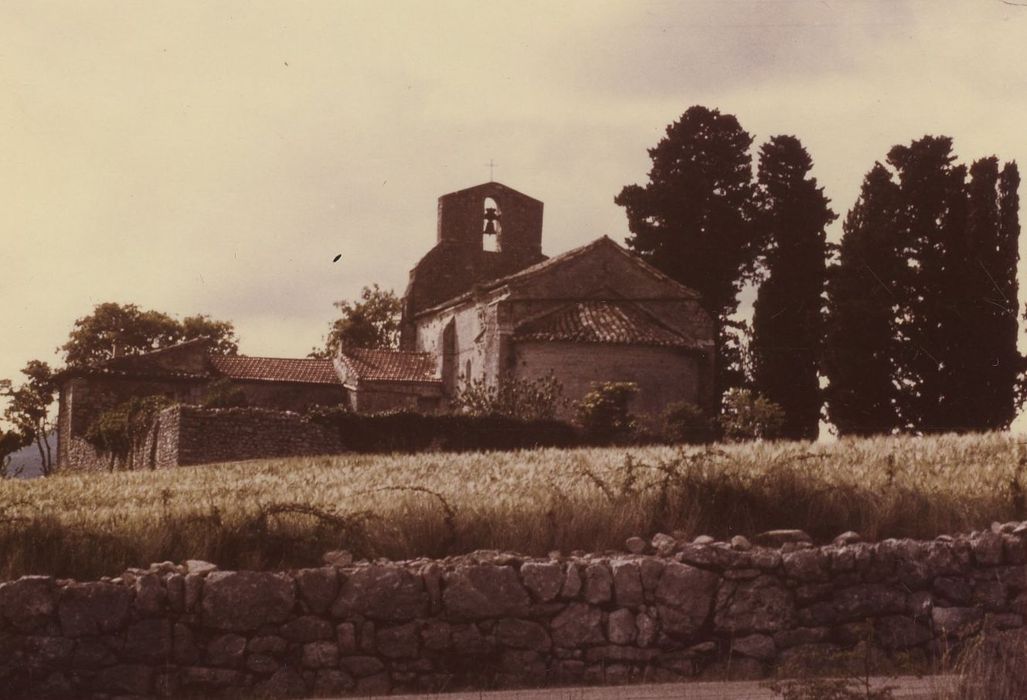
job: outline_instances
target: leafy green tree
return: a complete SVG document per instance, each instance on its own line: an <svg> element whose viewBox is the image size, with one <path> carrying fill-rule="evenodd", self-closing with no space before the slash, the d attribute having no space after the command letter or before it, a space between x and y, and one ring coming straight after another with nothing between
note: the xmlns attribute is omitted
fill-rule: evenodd
<svg viewBox="0 0 1027 700"><path fill-rule="evenodd" d="M714 394L719 396L724 388L742 381L738 358L729 356L728 320L738 307L737 296L746 274L751 271L754 251L751 217L753 194L750 147L753 139L733 116L701 106L693 106L666 129L666 136L648 151L652 162L648 184L624 186L614 202L625 208L631 235L626 242L630 248L673 279L700 292L704 306L715 322L718 363Z"/></svg>
<svg viewBox="0 0 1027 700"><path fill-rule="evenodd" d="M708 414L695 404L685 401L670 403L660 415L660 436L665 440L672 443L699 444L711 442L717 433L715 422Z"/></svg>
<svg viewBox="0 0 1027 700"><path fill-rule="evenodd" d="M336 355L341 348L393 349L398 347L402 302L392 290L383 290L375 283L370 287L364 286L358 301L338 301L334 305L341 313L341 317L333 321L322 348L314 348L307 356L324 358Z"/></svg>
<svg viewBox="0 0 1027 700"><path fill-rule="evenodd" d="M886 167L878 162L864 179L858 200L843 222L843 234L836 263L828 271L828 303L826 321L824 368L829 384L826 391L829 418L841 435L869 435L893 432L902 426L897 412L898 386L894 380L896 345L897 278L902 274L904 259L899 252L897 221L901 200L899 191Z"/></svg>
<svg viewBox="0 0 1027 700"><path fill-rule="evenodd" d="M10 380L0 380L0 395L9 399L3 417L14 427L22 446L34 443L39 451L42 475L47 476L55 471L55 462L49 439L53 426L49 409L54 400L57 390L53 372L47 363L34 360L28 363L20 372L27 378L15 388Z"/></svg>
<svg viewBox="0 0 1027 700"><path fill-rule="evenodd" d="M822 298L826 274L826 226L836 218L822 189L809 174L813 160L795 136L775 136L760 148L758 175L758 212L755 219L764 251L761 256L763 275L754 309L752 352L755 391L784 409L783 437L794 439L813 439L817 438L822 401L819 379L819 366L823 324Z"/></svg>
<svg viewBox="0 0 1027 700"><path fill-rule="evenodd" d="M582 427L586 438L593 443L614 443L634 438L638 426L630 411L630 401L639 391L637 384L630 382L605 382L593 385L593 389L580 400L577 405L578 422Z"/></svg>
<svg viewBox="0 0 1027 700"><path fill-rule="evenodd" d="M139 354L201 337L212 341L212 351L232 356L238 352L238 340L232 323L214 320L205 315L191 316L179 321L162 312L140 309L137 305L106 302L95 306L92 313L76 320L68 339L59 349L64 352L66 365L71 366L95 365L119 355Z"/></svg>
<svg viewBox="0 0 1027 700"><path fill-rule="evenodd" d="M0 479L3 479L18 475L18 471L13 473L10 471L12 455L24 447L28 445L31 441L18 431L10 430L5 430L0 427Z"/></svg>
<svg viewBox="0 0 1027 700"><path fill-rule="evenodd" d="M725 440L741 440L774 439L780 437L786 420L785 412L780 406L748 389L734 388L725 393L723 411L721 417L721 429Z"/></svg>

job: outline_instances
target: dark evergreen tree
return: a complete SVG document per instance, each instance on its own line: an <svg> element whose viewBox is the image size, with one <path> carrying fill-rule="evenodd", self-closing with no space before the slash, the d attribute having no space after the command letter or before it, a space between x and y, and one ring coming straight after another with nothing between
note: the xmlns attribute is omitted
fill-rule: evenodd
<svg viewBox="0 0 1027 700"><path fill-rule="evenodd" d="M951 243L959 238L965 217L965 189L956 182L965 175L965 169L953 169L952 139L945 137L926 136L908 146L894 146L888 154L888 161L896 170L902 203L898 213L898 234L903 246L902 252L910 262L896 279L896 290L899 296L897 326L900 342L897 347L896 378L902 389L898 398L900 415L905 419L907 428L916 431L948 430L949 422L943 400L947 386L944 362L948 344L952 337L954 307L949 285L951 259L947 254L951 249Z"/></svg>
<svg viewBox="0 0 1027 700"><path fill-rule="evenodd" d="M1008 427L1016 411L1015 388L1021 360L1016 345L1018 307L1016 273L1018 254L1017 172L1015 164L1006 165L1000 177L998 158L988 157L975 162L970 169L969 204L965 246L960 259L963 270L960 291L964 322L962 344L953 350L952 374L958 383L953 393L953 403L960 407L953 429L982 430Z"/></svg>
<svg viewBox="0 0 1027 700"><path fill-rule="evenodd" d="M1011 394L1007 394L1005 388L1000 398L993 405L992 424L999 427L1009 426L1021 407L1023 392L1019 390L1024 362L1017 350L1018 324L1018 292L1017 271L1019 260L1019 200L1018 191L1020 179L1016 162L1009 162L1004 165L999 178L999 228L998 255L1000 262L995 265L1002 304L1007 310L1012 308L1013 313L1003 313L1001 323L997 325L997 334L1001 339L1005 360L993 369L1000 387L1012 386Z"/></svg>
<svg viewBox="0 0 1027 700"><path fill-rule="evenodd" d="M646 186L626 185L614 201L625 208L631 233L627 245L670 277L700 292L705 308L715 320L718 358L715 390L718 397L726 387L740 383L739 358L725 355L729 344L729 318L738 306L737 296L753 259L752 230L750 219L753 193L750 148L753 139L733 116L701 106L693 106L665 130L667 135L648 151L653 163Z"/></svg>
<svg viewBox="0 0 1027 700"><path fill-rule="evenodd" d="M826 317L824 367L829 383L826 392L829 418L841 435L865 435L889 433L901 427L897 411L898 388L894 379L895 329L899 298L896 292L897 280L904 274L905 260L898 235L897 222L901 205L900 192L887 168L878 162L864 179L858 200L843 222L843 237L837 251L837 263L828 270L828 312Z"/></svg>
<svg viewBox="0 0 1027 700"><path fill-rule="evenodd" d="M795 136L775 136L761 147L759 157L756 226L764 251L761 256L763 277L754 307L752 344L754 383L757 393L784 409L783 437L794 439L815 439L818 433L822 399L819 381L819 370L823 323L823 296L826 273L826 226L837 218L816 179L809 176L813 160Z"/></svg>
<svg viewBox="0 0 1027 700"><path fill-rule="evenodd" d="M893 429L928 432L999 429L1009 426L1017 408L1017 380L1022 363L1017 347L1018 174L1014 163L1000 171L996 157L977 160L970 169L954 163L951 138L927 136L907 146L895 146L887 156L899 182L879 163L867 178L862 198L847 220L839 264L832 274L828 364L831 416L842 432L874 432ZM892 315L890 332L885 332L883 303L849 297L861 294L852 254L867 208L870 182L882 193L891 188L894 201L876 211L881 229L891 227L887 244L873 248L867 261L876 259L882 287L889 290ZM849 331L859 323L855 309L865 303L872 309L876 333L862 332L862 339ZM868 357L872 348L876 382L861 382L860 356ZM867 421L868 430L858 429L860 412L881 416L895 415L892 423ZM894 388L889 400L894 412L883 409L885 371ZM857 352L844 344L865 342Z"/></svg>

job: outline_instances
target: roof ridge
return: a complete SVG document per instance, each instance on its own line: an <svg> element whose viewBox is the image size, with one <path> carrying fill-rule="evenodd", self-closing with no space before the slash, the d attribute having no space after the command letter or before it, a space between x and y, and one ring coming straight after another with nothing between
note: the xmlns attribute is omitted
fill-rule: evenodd
<svg viewBox="0 0 1027 700"><path fill-rule="evenodd" d="M264 356L244 355L238 354L234 355L211 353L208 356L213 359L248 359L271 360L296 361L322 361L329 360L332 358L313 358L309 357L295 358L271 356Z"/></svg>
<svg viewBox="0 0 1027 700"><path fill-rule="evenodd" d="M204 343L211 344L212 340L206 337L197 337L175 343L171 345L156 348L142 352L115 356L102 361L98 366L102 366L112 362L139 358L150 357L174 350L180 349L187 346Z"/></svg>

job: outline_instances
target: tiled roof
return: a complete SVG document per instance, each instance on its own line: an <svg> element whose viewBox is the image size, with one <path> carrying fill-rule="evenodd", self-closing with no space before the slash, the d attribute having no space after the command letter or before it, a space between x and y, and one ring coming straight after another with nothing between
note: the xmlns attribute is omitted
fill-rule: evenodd
<svg viewBox="0 0 1027 700"><path fill-rule="evenodd" d="M442 381L437 377L435 359L430 353L384 350L356 349L349 349L342 352L341 359L349 373L359 380L413 382L435 382Z"/></svg>
<svg viewBox="0 0 1027 700"><path fill-rule="evenodd" d="M627 250L605 235L589 243L544 260L517 272L476 285L476 290L469 291L417 312L418 315L429 313L451 306L459 302L473 298L474 294L523 281L549 272L560 265L588 254L599 248L608 248L616 251L625 257L638 267L644 270L654 277L670 284L677 288L681 298L699 300L698 292L674 280L645 261L637 255Z"/></svg>
<svg viewBox="0 0 1027 700"><path fill-rule="evenodd" d="M228 356L210 355L210 362L217 374L239 380L251 380L277 382L318 384L340 384L331 359L295 359L237 356Z"/></svg>
<svg viewBox="0 0 1027 700"><path fill-rule="evenodd" d="M648 345L675 347L690 347L694 346L686 338L662 324L647 312L631 302L603 301L583 301L569 304L545 315L524 322L515 329L514 338L519 340Z"/></svg>

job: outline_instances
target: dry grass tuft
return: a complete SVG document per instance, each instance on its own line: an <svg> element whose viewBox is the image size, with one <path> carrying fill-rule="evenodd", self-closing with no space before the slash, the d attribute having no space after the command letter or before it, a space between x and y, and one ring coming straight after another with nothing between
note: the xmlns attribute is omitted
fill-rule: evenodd
<svg viewBox="0 0 1027 700"><path fill-rule="evenodd" d="M620 549L627 536L675 531L724 537L786 527L803 528L821 542L852 528L868 538L921 537L985 527L993 520L1026 520L1023 484L1027 483L1024 446L1006 434L979 435L845 440L829 445L783 442L688 448L657 447L527 451L499 453L395 455L352 455L255 461L150 472L67 474L42 480L0 482L0 580L34 572L81 578L115 574L128 567L166 559L205 558L225 567L269 568L317 565L324 550L346 548L360 558L440 556L482 548L515 550L538 555L551 551Z"/></svg>

